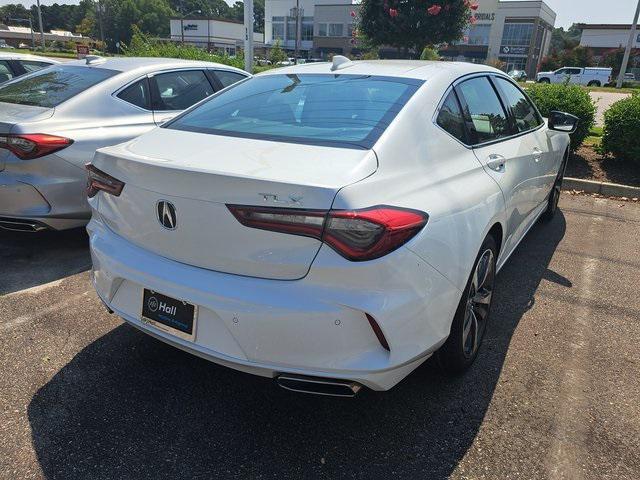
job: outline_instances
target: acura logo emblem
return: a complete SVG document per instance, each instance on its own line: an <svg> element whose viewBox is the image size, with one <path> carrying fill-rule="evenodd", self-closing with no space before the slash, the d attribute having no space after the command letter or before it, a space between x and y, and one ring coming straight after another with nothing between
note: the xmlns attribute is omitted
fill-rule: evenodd
<svg viewBox="0 0 640 480"><path fill-rule="evenodd" d="M176 211L175 206L171 203L165 200L157 202L157 216L158 220L163 227L167 229L174 230L177 226Z"/></svg>

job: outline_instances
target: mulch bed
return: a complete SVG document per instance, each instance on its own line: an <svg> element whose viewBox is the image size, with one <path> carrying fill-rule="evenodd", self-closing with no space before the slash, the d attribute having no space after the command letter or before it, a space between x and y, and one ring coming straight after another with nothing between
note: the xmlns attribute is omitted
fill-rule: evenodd
<svg viewBox="0 0 640 480"><path fill-rule="evenodd" d="M640 187L640 161L636 162L612 158L604 157L596 152L593 147L583 146L575 153L571 155L567 166L566 175L567 177L621 184Z"/></svg>

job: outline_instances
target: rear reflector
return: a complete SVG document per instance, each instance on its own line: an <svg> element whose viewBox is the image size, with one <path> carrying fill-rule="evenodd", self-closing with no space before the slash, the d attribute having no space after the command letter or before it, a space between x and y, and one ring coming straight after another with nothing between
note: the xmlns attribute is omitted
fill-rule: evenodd
<svg viewBox="0 0 640 480"><path fill-rule="evenodd" d="M100 190L115 196L119 196L123 189L125 183L115 178L100 170L93 165L89 163L85 165L88 173L88 178L86 192L88 197L91 198L95 196Z"/></svg>
<svg viewBox="0 0 640 480"><path fill-rule="evenodd" d="M323 241L344 257L352 261L364 261L381 257L399 248L416 235L428 221L428 215L420 211L387 206L380 206L359 210L348 211L342 210L312 210L226 205L239 222L249 227L289 234L307 236Z"/></svg>
<svg viewBox="0 0 640 480"><path fill-rule="evenodd" d="M73 140L66 138L52 135L42 134L13 134L9 135L0 135L0 148L7 149L19 158L23 160L28 160L38 158L65 148L72 144Z"/></svg>
<svg viewBox="0 0 640 480"><path fill-rule="evenodd" d="M376 336L381 346L388 351L390 351L389 345L379 325L373 317L369 313L365 313L370 325Z"/></svg>

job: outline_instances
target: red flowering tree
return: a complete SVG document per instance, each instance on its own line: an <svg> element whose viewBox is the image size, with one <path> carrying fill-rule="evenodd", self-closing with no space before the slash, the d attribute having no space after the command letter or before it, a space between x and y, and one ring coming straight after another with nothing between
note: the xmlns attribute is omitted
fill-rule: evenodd
<svg viewBox="0 0 640 480"><path fill-rule="evenodd" d="M432 46L458 40L462 38L464 30L471 23L476 23L472 13L477 7L474 1L466 0L362 0L359 16L358 27L359 33L364 35L370 44L376 46L388 45L397 48L403 52L405 57L411 52L419 56L424 46Z"/></svg>

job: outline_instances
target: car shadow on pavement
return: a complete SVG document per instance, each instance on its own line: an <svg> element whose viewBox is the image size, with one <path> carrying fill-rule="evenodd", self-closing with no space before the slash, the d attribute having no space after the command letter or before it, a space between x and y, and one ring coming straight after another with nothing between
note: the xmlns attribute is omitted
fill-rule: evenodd
<svg viewBox="0 0 640 480"><path fill-rule="evenodd" d="M28 408L33 444L46 479L277 478L447 478L454 470L474 441L493 396L513 334L523 314L533 305L537 288L544 277L556 278L546 270L557 246L565 234L565 220L560 212L551 223L536 225L498 277L495 307L483 346L476 363L466 374L451 379L443 375L431 359L389 392L365 392L352 400L309 396L281 390L272 381L223 368L163 344L126 325L120 325L82 350L35 394Z"/></svg>
<svg viewBox="0 0 640 480"><path fill-rule="evenodd" d="M85 229L75 229L64 231L47 231L34 233L12 232L0 230L0 295L10 293L45 284L90 269L91 261L88 246L88 237Z"/></svg>

